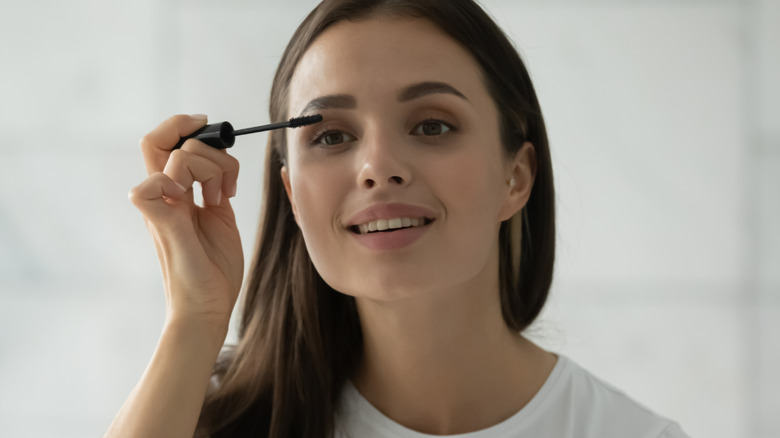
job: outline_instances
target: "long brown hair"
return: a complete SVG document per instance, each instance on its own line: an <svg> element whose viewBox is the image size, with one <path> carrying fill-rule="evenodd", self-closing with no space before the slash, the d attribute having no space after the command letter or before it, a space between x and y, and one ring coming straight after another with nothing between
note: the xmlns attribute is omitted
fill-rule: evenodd
<svg viewBox="0 0 780 438"><path fill-rule="evenodd" d="M334 417L342 387L362 358L362 334L354 298L335 291L324 282L311 262L301 232L295 221L279 174L287 153L286 136L281 130L270 135L265 162L264 203L255 255L245 292L237 345L222 355L213 372L220 385L206 397L197 430L213 437L320 437L333 435ZM294 34L283 55L273 82L270 103L271 121L288 120L288 88L296 66L312 42L329 26L342 20L360 20L378 16L421 17L431 21L468 50L480 66L486 87L498 107L502 144L511 156L528 140L535 146L537 165L535 182L527 207L500 226L500 289L503 318L510 329L522 331L534 321L545 303L552 279L555 245L554 196L552 169L545 126L531 79L515 48L496 24L473 0L325 0L309 14Z"/></svg>

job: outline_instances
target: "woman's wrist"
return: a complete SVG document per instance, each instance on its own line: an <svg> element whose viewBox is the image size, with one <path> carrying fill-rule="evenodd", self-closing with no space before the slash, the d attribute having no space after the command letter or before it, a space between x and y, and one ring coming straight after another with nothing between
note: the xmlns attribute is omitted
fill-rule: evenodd
<svg viewBox="0 0 780 438"><path fill-rule="evenodd" d="M164 332L181 342L195 342L204 347L210 347L218 353L222 347L227 336L230 321L229 316L199 316L175 314L169 314L166 319Z"/></svg>

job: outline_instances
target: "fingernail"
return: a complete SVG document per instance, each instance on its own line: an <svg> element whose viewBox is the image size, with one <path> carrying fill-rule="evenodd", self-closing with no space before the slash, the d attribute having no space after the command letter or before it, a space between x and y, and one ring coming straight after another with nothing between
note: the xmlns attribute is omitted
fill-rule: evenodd
<svg viewBox="0 0 780 438"><path fill-rule="evenodd" d="M216 201L215 205L220 205L221 203L222 197L222 193L221 189L217 192Z"/></svg>
<svg viewBox="0 0 780 438"><path fill-rule="evenodd" d="M208 117L204 114L193 114L189 116L191 117L191 118L201 122L206 122Z"/></svg>
<svg viewBox="0 0 780 438"><path fill-rule="evenodd" d="M182 193L186 192L187 190L184 186L175 181L173 181L178 188L179 188Z"/></svg>
<svg viewBox="0 0 780 438"><path fill-rule="evenodd" d="M229 198L232 198L236 196L237 188L237 184L234 184L231 189L230 191Z"/></svg>

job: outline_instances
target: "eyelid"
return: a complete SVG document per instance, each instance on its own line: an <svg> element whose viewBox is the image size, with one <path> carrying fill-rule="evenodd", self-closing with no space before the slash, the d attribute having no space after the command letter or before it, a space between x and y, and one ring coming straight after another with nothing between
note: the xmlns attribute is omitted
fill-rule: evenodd
<svg viewBox="0 0 780 438"><path fill-rule="evenodd" d="M353 129L338 121L333 120L322 123L311 133L306 133L309 145L315 147L321 147L330 148L352 142L357 140L357 136L351 133ZM426 111L428 114L423 113L419 114L418 122L414 124L409 132L410 135L428 137L429 139L440 138L444 136L458 131L458 127L449 119L453 118L442 114L438 111ZM435 123L443 126L442 133L434 135L426 135L418 131L425 123ZM321 142L326 135L340 133L345 137L343 142L333 145L328 145Z"/></svg>
<svg viewBox="0 0 780 438"><path fill-rule="evenodd" d="M305 126L301 128L303 139L310 146L317 146L320 139L325 135L332 132L341 132L353 138L356 138L352 116L352 114L345 114L342 110L334 109L327 109L321 112L324 118L322 121L314 125Z"/></svg>
<svg viewBox="0 0 780 438"><path fill-rule="evenodd" d="M428 117L415 125L410 132L411 135L420 135L428 137L433 137L445 135L449 133L457 131L457 127L453 126L455 125L435 117ZM447 131L443 132L440 134L433 136L427 136L424 134L419 134L415 132L420 128L426 123L431 123L431 122L440 124L447 127Z"/></svg>
<svg viewBox="0 0 780 438"><path fill-rule="evenodd" d="M310 145L314 146L327 147L333 147L337 146L356 140L356 136L353 135L342 129L331 127L326 127L321 128L314 132L311 138ZM333 133L341 133L345 137L349 137L349 139L346 139L341 143L334 145L326 145L321 142L324 137Z"/></svg>

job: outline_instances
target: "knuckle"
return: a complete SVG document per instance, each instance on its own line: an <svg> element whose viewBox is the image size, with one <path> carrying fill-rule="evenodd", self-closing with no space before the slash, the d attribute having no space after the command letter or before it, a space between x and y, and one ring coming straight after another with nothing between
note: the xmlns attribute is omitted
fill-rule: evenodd
<svg viewBox="0 0 780 438"><path fill-rule="evenodd" d="M177 150L172 151L168 159L168 163L171 165L176 165L182 162L186 157L188 153L188 152L181 149L177 149Z"/></svg>
<svg viewBox="0 0 780 438"><path fill-rule="evenodd" d="M212 188L216 189L217 187L221 186L222 180L222 175L219 173L214 173L203 179L201 182L204 188L212 189Z"/></svg>
<svg viewBox="0 0 780 438"><path fill-rule="evenodd" d="M159 182L161 183L164 179L168 178L166 174L162 171L158 171L153 173L147 178L145 182Z"/></svg>
<svg viewBox="0 0 780 438"><path fill-rule="evenodd" d="M137 205L139 201L141 188L140 186L137 186L128 191L128 198L131 203L135 205Z"/></svg>
<svg viewBox="0 0 780 438"><path fill-rule="evenodd" d="M148 150L152 143L151 137L151 133L148 133L141 137L139 141L139 145L142 151L144 151Z"/></svg>

